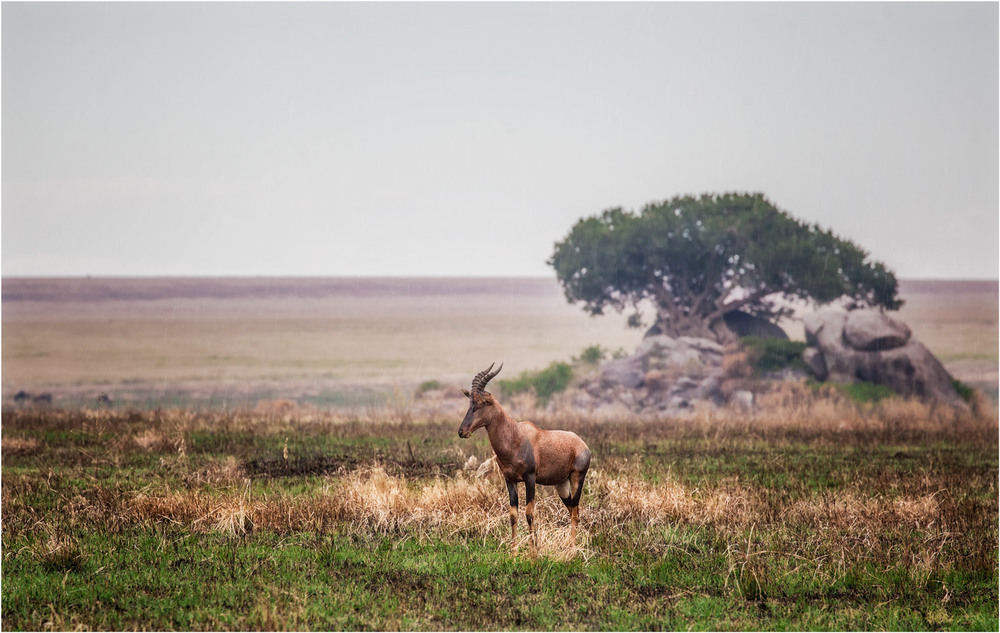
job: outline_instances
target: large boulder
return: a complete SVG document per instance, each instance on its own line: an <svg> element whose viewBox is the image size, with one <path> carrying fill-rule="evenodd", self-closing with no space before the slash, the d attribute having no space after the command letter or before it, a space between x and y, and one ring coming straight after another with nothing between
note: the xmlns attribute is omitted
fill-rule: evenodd
<svg viewBox="0 0 1000 633"><path fill-rule="evenodd" d="M859 310L848 312L841 310L822 310L804 317L807 345L803 358L808 369L816 379L843 382L859 381L883 385L904 396L914 396L929 400L957 404L960 400L948 372L926 347L913 338L907 325L876 310Z"/></svg>
<svg viewBox="0 0 1000 633"><path fill-rule="evenodd" d="M907 344L890 350L858 354L855 366L855 377L859 380L883 385L904 396L915 396L929 400L952 403L956 403L960 400L953 384L951 375L926 347L918 341L912 341Z"/></svg>
<svg viewBox="0 0 1000 633"><path fill-rule="evenodd" d="M819 380L829 379L840 382L849 382L852 378L851 351L844 340L843 333L847 318L847 311L827 309L803 316L807 346L804 357L809 354L812 360L805 362L810 369L817 369L821 366L817 354L808 350L813 348L819 352L825 371L813 371L813 375Z"/></svg>
<svg viewBox="0 0 1000 633"><path fill-rule="evenodd" d="M895 349L904 346L911 338L910 328L904 323L875 310L856 310L848 313L843 332L845 341L851 348L861 351L878 351Z"/></svg>
<svg viewBox="0 0 1000 633"><path fill-rule="evenodd" d="M828 378L829 373L823 353L818 349L814 347L807 347L803 352L802 356L804 363L809 371L817 380L824 381Z"/></svg>
<svg viewBox="0 0 1000 633"><path fill-rule="evenodd" d="M643 356L638 355L609 361L602 365L600 373L602 382L606 387L621 386L630 389L637 389L644 383L645 375Z"/></svg>
<svg viewBox="0 0 1000 633"><path fill-rule="evenodd" d="M805 330L806 342L808 346L824 349L843 345L843 330L845 326L848 313L842 310L827 309L806 314L802 319Z"/></svg>

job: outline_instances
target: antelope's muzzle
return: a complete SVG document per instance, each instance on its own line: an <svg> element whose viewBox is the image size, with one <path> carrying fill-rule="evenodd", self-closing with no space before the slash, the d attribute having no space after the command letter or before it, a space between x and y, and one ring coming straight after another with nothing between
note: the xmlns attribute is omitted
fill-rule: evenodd
<svg viewBox="0 0 1000 633"><path fill-rule="evenodd" d="M459 436L464 439L468 438L472 433L472 427L474 419L474 410L471 405L458 431Z"/></svg>

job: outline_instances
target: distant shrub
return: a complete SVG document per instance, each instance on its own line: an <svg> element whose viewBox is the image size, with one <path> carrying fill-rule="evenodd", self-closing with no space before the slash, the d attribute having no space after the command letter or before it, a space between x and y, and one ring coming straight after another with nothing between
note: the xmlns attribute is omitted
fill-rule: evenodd
<svg viewBox="0 0 1000 633"><path fill-rule="evenodd" d="M953 378L952 383L959 396L968 404L972 404L975 394L975 389L967 385L961 381Z"/></svg>
<svg viewBox="0 0 1000 633"><path fill-rule="evenodd" d="M567 388L572 378L573 372L571 365L564 362L553 362L548 367L537 372L524 371L516 378L498 381L504 393L514 394L527 392L533 390L540 404L545 404L555 393L563 391Z"/></svg>
<svg viewBox="0 0 1000 633"><path fill-rule="evenodd" d="M746 354L747 362L759 373L778 371L788 368L805 369L802 354L806 347L805 343L785 339L752 337L740 338L741 346Z"/></svg>
<svg viewBox="0 0 1000 633"><path fill-rule="evenodd" d="M599 345L593 345L584 349L578 359L581 362L588 365L596 365L602 361L606 356L606 351Z"/></svg>
<svg viewBox="0 0 1000 633"><path fill-rule="evenodd" d="M428 380L419 384L416 389L415 394L416 396L420 396L429 391L437 390L442 388L442 384L436 380Z"/></svg>

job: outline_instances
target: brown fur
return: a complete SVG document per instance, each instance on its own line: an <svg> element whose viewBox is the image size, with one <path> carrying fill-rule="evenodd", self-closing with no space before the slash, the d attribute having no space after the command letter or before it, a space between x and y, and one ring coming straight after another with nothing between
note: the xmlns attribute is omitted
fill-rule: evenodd
<svg viewBox="0 0 1000 633"><path fill-rule="evenodd" d="M496 461L507 483L511 504L511 531L512 547L516 548L517 484L523 482L525 486L526 518L531 536L532 551L537 552L537 539L534 527L534 489L536 484L556 486L559 494L570 513L571 531L574 538L579 520L578 506L583 482L590 463L591 453L585 442L574 433L560 430L542 430L530 421L516 421L507 414L493 395L483 391L464 392L470 399L470 407L459 430L460 437L468 437L479 428L485 428L496 456Z"/></svg>

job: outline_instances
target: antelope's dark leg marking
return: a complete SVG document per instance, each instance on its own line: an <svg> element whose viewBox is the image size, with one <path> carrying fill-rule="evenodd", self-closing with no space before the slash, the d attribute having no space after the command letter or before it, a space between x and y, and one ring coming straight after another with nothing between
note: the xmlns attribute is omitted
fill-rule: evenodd
<svg viewBox="0 0 1000 633"><path fill-rule="evenodd" d="M535 531L533 518L534 512L535 484L536 478L534 473L530 473L525 476L526 500L526 518L529 530L531 541L533 551L537 552L537 536Z"/></svg>
<svg viewBox="0 0 1000 633"><path fill-rule="evenodd" d="M510 508L510 515L511 535L512 545L516 544L516 526L518 514L518 499L517 482L505 478L509 496Z"/></svg>
<svg viewBox="0 0 1000 633"><path fill-rule="evenodd" d="M577 458L574 465L576 470L570 477L570 493L569 497L562 500L570 512L571 536L575 543L575 538L579 521L579 502L582 495L583 484L591 461L591 455L589 450L581 453Z"/></svg>
<svg viewBox="0 0 1000 633"><path fill-rule="evenodd" d="M577 458L575 462L576 469L579 474L576 482L571 482L572 494L571 507L575 507L579 505L580 497L581 499L584 480L590 465L591 457L590 450L585 450Z"/></svg>

